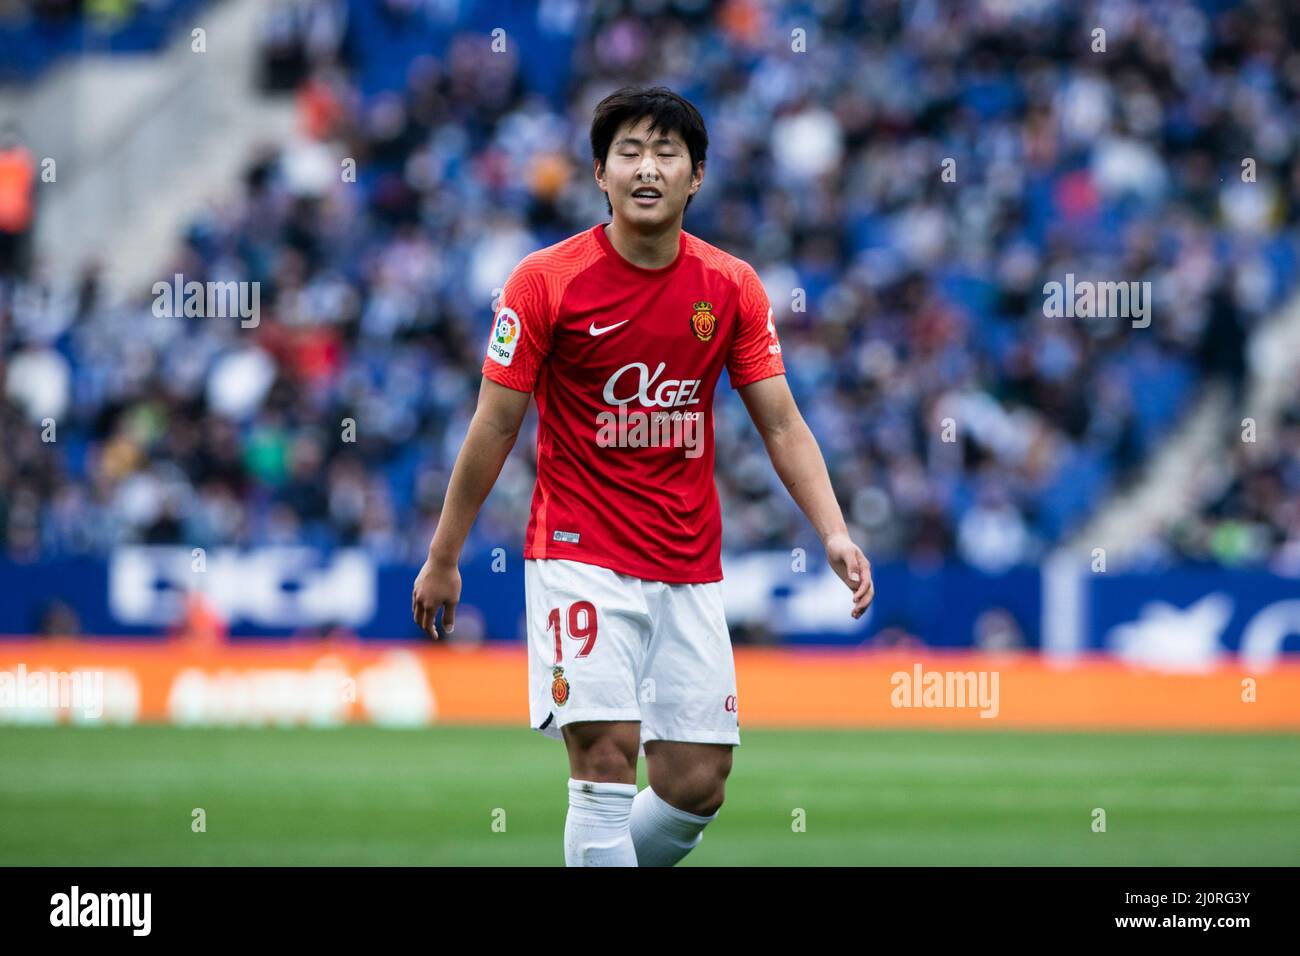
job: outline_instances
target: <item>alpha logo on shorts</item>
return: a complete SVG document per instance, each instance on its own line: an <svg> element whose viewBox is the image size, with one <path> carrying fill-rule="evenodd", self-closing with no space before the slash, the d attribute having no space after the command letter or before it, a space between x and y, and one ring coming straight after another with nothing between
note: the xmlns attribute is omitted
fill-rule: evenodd
<svg viewBox="0 0 1300 956"><path fill-rule="evenodd" d="M494 323L488 346L489 356L500 365L507 366L511 364L520 337L521 323L518 315L512 308L502 307L498 312Z"/></svg>
<svg viewBox="0 0 1300 956"><path fill-rule="evenodd" d="M567 680L564 676L562 667L556 666L552 670L553 678L551 688L552 696L554 703L558 706L563 706L567 701L569 697L569 685Z"/></svg>
<svg viewBox="0 0 1300 956"><path fill-rule="evenodd" d="M724 711L732 713L738 713L737 698L735 695L729 695L725 698L724 705Z"/></svg>
<svg viewBox="0 0 1300 956"><path fill-rule="evenodd" d="M710 302L704 301L696 301L693 306L694 313L691 318L691 328L695 336L702 342L710 341L716 329L716 319L712 312L712 306Z"/></svg>

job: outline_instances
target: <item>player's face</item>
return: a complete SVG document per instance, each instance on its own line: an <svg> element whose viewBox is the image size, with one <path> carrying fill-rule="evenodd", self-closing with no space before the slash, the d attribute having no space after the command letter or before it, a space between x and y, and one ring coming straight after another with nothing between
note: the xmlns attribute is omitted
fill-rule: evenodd
<svg viewBox="0 0 1300 956"><path fill-rule="evenodd" d="M646 118L634 123L625 123L614 136L609 149L602 180L598 169L598 180L605 189L615 214L634 226L653 229L681 219L688 197L697 191L702 181L702 169L693 178L689 151L679 133L649 130L650 120ZM659 193L658 197L637 195L638 190L653 190Z"/></svg>

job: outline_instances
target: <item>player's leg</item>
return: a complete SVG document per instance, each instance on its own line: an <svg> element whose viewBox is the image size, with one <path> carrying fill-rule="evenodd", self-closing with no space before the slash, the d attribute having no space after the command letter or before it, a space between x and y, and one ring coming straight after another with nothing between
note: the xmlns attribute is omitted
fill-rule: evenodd
<svg viewBox="0 0 1300 956"><path fill-rule="evenodd" d="M695 743L661 740L646 742L645 748L649 781L655 793L671 807L702 817L712 818L723 804L725 797L725 783L733 764L733 747L728 744Z"/></svg>
<svg viewBox="0 0 1300 956"><path fill-rule="evenodd" d="M566 724L562 729L570 760L569 805L565 829L565 857L567 866L638 866L630 829L632 805L636 792L636 765L640 743L640 723L633 721L595 721Z"/></svg>
<svg viewBox="0 0 1300 956"><path fill-rule="evenodd" d="M562 560L526 560L525 579L528 611L531 725L548 736L565 739L570 761L569 808L565 830L565 857L567 865L637 865L629 828L639 746L640 712L636 695L636 681L642 665L650 620L639 582L598 566Z"/></svg>
<svg viewBox="0 0 1300 956"><path fill-rule="evenodd" d="M640 721L585 721L566 724L562 731L568 752L571 776L580 780L629 784L635 784L638 752L640 748Z"/></svg>
<svg viewBox="0 0 1300 956"><path fill-rule="evenodd" d="M704 744L657 740L645 743L649 785L636 795L632 807L631 833L640 866L673 866L699 844L706 826L715 819L724 799L724 785L732 764L732 745Z"/></svg>
<svg viewBox="0 0 1300 956"><path fill-rule="evenodd" d="M672 866L701 842L704 828L716 817L725 797L725 782L732 768L733 747L739 744L737 696L734 661L718 584L664 585L641 683L643 736L650 786L638 793L633 803L631 829L639 866Z"/></svg>

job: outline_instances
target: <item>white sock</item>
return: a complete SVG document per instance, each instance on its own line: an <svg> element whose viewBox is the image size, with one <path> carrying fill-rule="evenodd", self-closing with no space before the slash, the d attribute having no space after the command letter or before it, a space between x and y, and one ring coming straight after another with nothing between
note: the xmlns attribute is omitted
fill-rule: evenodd
<svg viewBox="0 0 1300 956"><path fill-rule="evenodd" d="M571 867L592 866L638 866L637 859L629 828L633 799L637 793L635 784L584 781L570 778L568 782L569 794L569 808L566 819L564 842L566 865Z"/></svg>
<svg viewBox="0 0 1300 956"><path fill-rule="evenodd" d="M716 817L717 813L707 817L696 815L673 807L664 801L648 786L637 793L632 805L630 828L639 867L662 867L675 865L701 841L703 828Z"/></svg>

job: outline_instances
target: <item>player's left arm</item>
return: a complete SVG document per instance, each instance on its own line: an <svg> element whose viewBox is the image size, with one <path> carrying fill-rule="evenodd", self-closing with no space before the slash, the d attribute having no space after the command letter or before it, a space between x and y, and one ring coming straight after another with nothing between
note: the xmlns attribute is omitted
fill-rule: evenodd
<svg viewBox="0 0 1300 956"><path fill-rule="evenodd" d="M844 518L834 493L819 445L799 411L784 375L774 375L742 386L738 390L763 440L775 470L791 495L815 529L824 546L830 566L853 592L853 617L859 619L875 598L870 563L863 552L850 538Z"/></svg>

